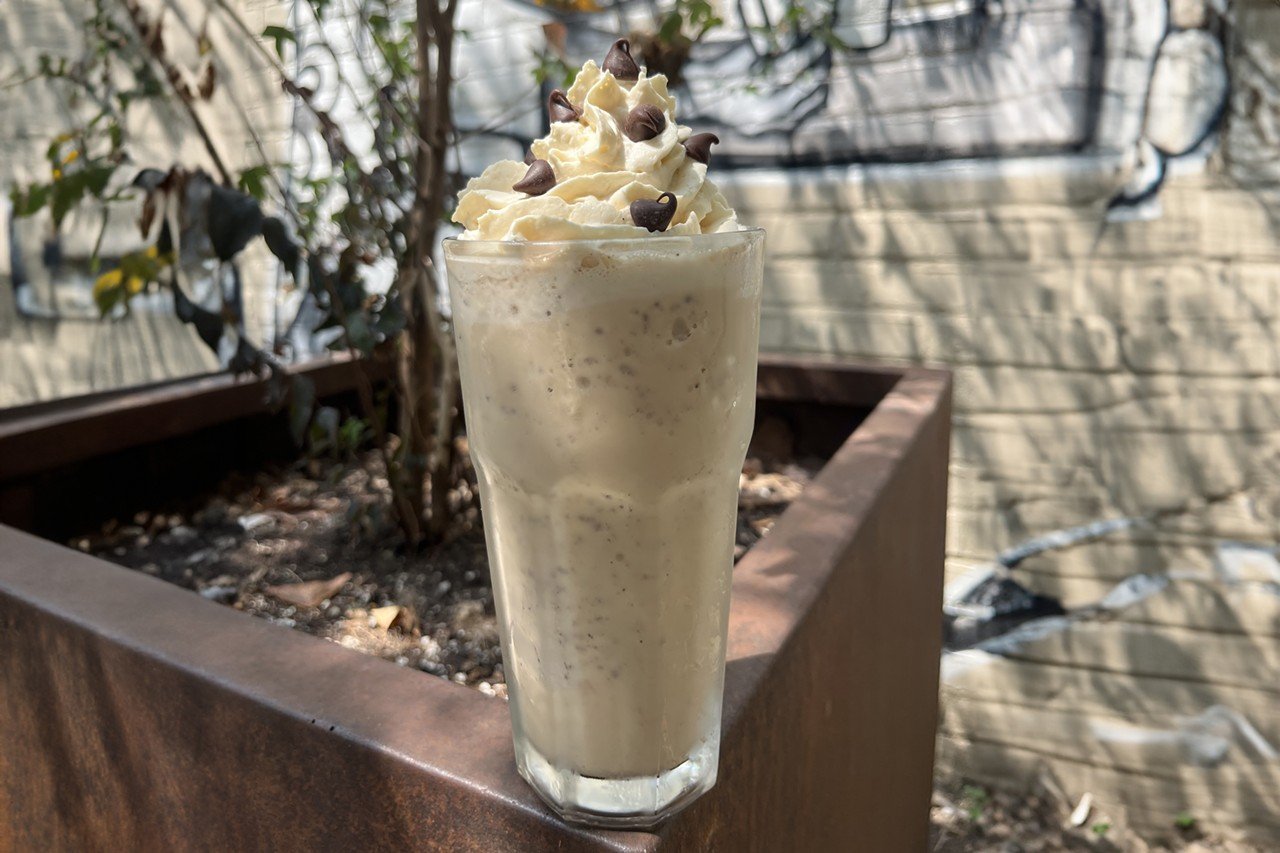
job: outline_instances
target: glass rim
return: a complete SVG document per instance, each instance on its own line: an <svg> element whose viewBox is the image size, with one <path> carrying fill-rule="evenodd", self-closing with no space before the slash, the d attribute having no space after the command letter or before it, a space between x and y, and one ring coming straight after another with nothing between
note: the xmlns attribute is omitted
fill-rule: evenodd
<svg viewBox="0 0 1280 853"><path fill-rule="evenodd" d="M632 236L590 237L567 239L534 241L497 239L489 240L462 239L458 234L443 239L442 244L449 248L467 246L490 249L505 248L509 249L573 247L587 245L617 246L631 244L639 246L650 245L669 245L677 243L698 243L710 241L729 241L765 234L765 229L757 226L748 226L732 231L692 234L657 235L651 234Z"/></svg>

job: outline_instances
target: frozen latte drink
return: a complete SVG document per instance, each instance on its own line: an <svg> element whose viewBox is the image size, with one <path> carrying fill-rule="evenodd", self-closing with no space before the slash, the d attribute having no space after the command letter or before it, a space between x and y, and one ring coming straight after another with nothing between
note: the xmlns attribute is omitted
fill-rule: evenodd
<svg viewBox="0 0 1280 853"><path fill-rule="evenodd" d="M763 233L743 227L706 175L713 137L678 126L664 76L641 73L619 40L600 67L588 61L567 93L551 94L549 134L533 143L529 163L498 162L469 184L454 215L466 232L445 246L471 452L478 473L520 773L555 810L570 820L608 826L647 826L674 812L715 784L738 479L753 425Z"/></svg>

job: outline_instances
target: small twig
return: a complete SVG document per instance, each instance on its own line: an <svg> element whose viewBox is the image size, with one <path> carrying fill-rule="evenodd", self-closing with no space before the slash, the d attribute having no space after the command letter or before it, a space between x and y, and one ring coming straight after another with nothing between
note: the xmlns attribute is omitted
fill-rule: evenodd
<svg viewBox="0 0 1280 853"><path fill-rule="evenodd" d="M90 256L91 264L91 273L97 275L97 266L100 260L100 253L109 224L110 216L110 207L104 204L102 215L102 221Z"/></svg>
<svg viewBox="0 0 1280 853"><path fill-rule="evenodd" d="M534 84L531 90L525 93L498 116L489 122L479 127L470 128L463 132L456 135L463 140L479 136L487 135L508 126L514 119L525 113L532 112L538 109L536 98L531 99L529 95L537 95L540 89L540 84Z"/></svg>
<svg viewBox="0 0 1280 853"><path fill-rule="evenodd" d="M282 86L286 92L298 98L317 121L326 127L333 122L326 112L315 105L306 91L301 87L275 54L265 46L236 10L231 6L229 0L212 0L227 16L235 27L246 37L255 50L268 64L281 80ZM353 103L360 104L361 98L344 78L343 82L352 98ZM340 61L327 42L321 42L320 46L328 50L335 62L341 67ZM374 125L371 117L365 113L365 119Z"/></svg>
<svg viewBox="0 0 1280 853"><path fill-rule="evenodd" d="M25 76L17 76L5 81L0 81L0 91L6 91L13 88L18 88L45 78L43 74L36 73Z"/></svg>

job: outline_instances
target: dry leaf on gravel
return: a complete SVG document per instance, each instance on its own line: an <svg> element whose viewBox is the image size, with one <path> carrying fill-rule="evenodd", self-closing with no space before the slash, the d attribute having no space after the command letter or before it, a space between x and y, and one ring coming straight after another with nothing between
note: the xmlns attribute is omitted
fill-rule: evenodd
<svg viewBox="0 0 1280 853"><path fill-rule="evenodd" d="M744 475L740 478L739 506L747 509L788 504L796 498L803 489L805 484L783 474L775 473L763 473L753 477Z"/></svg>
<svg viewBox="0 0 1280 853"><path fill-rule="evenodd" d="M416 626L417 620L412 611L407 608L396 605L389 605L381 607L373 608L370 612L371 619L376 626L384 631L395 627L407 632L412 632Z"/></svg>
<svg viewBox="0 0 1280 853"><path fill-rule="evenodd" d="M344 572L330 579L270 586L265 588L265 593L280 600L297 606L310 607L318 606L325 600L331 598L353 577L351 572Z"/></svg>

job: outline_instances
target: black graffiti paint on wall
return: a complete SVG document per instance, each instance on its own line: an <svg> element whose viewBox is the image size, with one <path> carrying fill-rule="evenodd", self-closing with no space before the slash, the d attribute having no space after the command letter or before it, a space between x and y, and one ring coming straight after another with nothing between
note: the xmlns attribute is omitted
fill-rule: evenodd
<svg viewBox="0 0 1280 853"><path fill-rule="evenodd" d="M1130 150L1142 141L1152 78L1165 38L1174 30L1165 0L1041 0L1034 2L893 3L889 0L805 4L823 10L800 27L786 11L796 5L742 0L722 7L729 21L708 40L694 44L678 90L683 123L716 133L724 141L717 154L718 167L777 167L881 162L916 163L946 160ZM592 13L549 13L565 24L567 58L571 65L600 54L624 22L656 8L652 2L625 0ZM1195 110L1200 126L1183 131L1191 148L1213 133L1228 92L1211 88L1203 97L1216 99L1216 108ZM1217 40L1219 64L1222 21L1211 13L1206 38ZM868 3L880 3L878 20L868 16ZM1160 159L1185 153L1155 147ZM511 0L544 9L535 0Z"/></svg>

